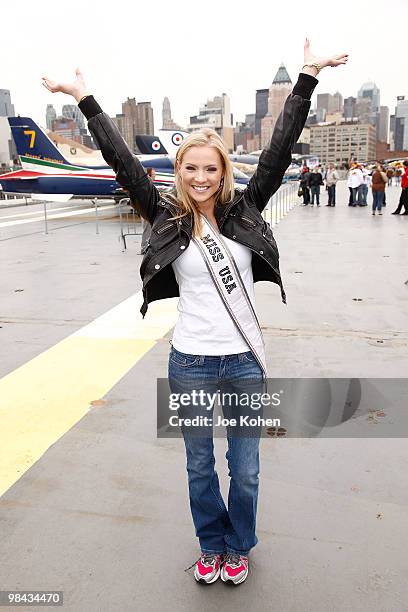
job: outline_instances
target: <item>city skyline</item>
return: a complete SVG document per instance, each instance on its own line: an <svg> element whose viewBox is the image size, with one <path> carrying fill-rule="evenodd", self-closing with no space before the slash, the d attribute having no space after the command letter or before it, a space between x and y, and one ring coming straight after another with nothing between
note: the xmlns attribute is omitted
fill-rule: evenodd
<svg viewBox="0 0 408 612"><path fill-rule="evenodd" d="M394 146L398 121L393 116L389 127L388 108L380 104L381 91L374 83L365 82L360 87L356 97L343 99L342 93L337 92L333 95L322 92L317 95L316 108L311 108L307 124L311 128L321 126L335 126L330 132L345 134L345 143L341 143L340 149L333 149L335 140L331 140L331 156L335 162L344 161L351 155L357 154L359 158L366 160L376 158L376 141L391 142L390 151L408 149L404 132L404 124L398 126L399 139L401 146ZM264 147L264 122L273 124L288 92L282 92L274 102L276 109L271 107L273 89L279 86L291 87L292 83L284 65L280 64L270 89L256 91L256 95L261 94L268 97L268 105L264 108L261 118L262 129L256 133L255 114L247 114L245 119L249 123L236 122L234 126L230 123L230 108L228 95L217 96L212 100L208 99L206 104L200 108L199 115L191 116L187 131L194 131L204 125L214 127L222 136L226 142L230 152L234 151L239 142L245 152ZM138 152L134 134L151 134L155 133L152 121L153 111L149 102L136 103L135 99L127 99L122 105L122 113L112 117L131 149ZM93 147L84 127L84 119L76 104L62 106L62 114L55 118L57 114L53 105L47 103L46 114L47 128L65 135L73 140L78 136L83 144ZM357 121L367 130L367 122L374 126L372 135L364 131L362 148L352 147L345 158L344 153L349 147L346 127L337 127L350 120ZM300 147L296 152L308 153L309 149L304 147L310 142L310 152L323 159L327 158L327 152L323 155L326 138L319 144L315 136L320 130L314 131L314 138L311 130L309 135L304 135L299 139ZM172 122L170 100L164 96L162 108L163 120ZM145 118L145 111L139 116L138 106L150 108L149 127L139 125L141 117ZM350 116L346 115L346 104L350 99L354 101L356 112ZM66 121L63 117L76 120L75 126L60 123ZM390 126L390 140L379 137L380 132L384 134L388 132ZM123 123L130 112L133 118L128 125ZM359 132L358 124L354 129L350 124L351 132L357 136ZM5 90L1 90L7 99L11 102L9 92ZM221 107L225 114L223 121L219 116ZM398 113L402 118L406 115L405 110ZM359 100L365 103L357 110ZM170 129L181 129L173 124ZM129 112L125 110L129 105ZM381 120L383 125L380 131ZM133 103L134 109L130 109Z"/></svg>
<svg viewBox="0 0 408 612"><path fill-rule="evenodd" d="M355 101L358 100L357 96L346 96L337 90L334 94L321 91L312 98L311 111L319 111L319 100L328 96L332 98L339 96L342 100L341 108L337 109L341 112L343 111L343 104L348 99L354 98ZM63 109L70 108L79 108L74 104L62 104L59 106L55 104L48 103L43 112L43 118L36 121L48 129L51 129L45 118L49 108L53 109L58 117L62 117L66 114ZM394 105L390 107L386 107L389 111L390 116L395 112L398 100L405 97L408 102L408 93L406 95L399 96ZM153 108L154 114L155 116L160 114L158 121L157 129L161 129L161 123L163 122L162 111ZM189 114L188 119L185 125L176 127L172 126L171 129L187 129L192 118L193 109ZM200 113L202 108L212 101L209 95L204 103L200 104ZM245 123L245 121L239 121L235 116L232 108L231 112L234 117L234 127L239 123ZM169 103L169 96L163 96L161 107L163 109L163 102L167 101ZM139 104L150 104L150 101L143 101ZM378 88L379 95L382 96L381 92L381 88ZM379 108L383 108L386 106L381 103ZM320 119L318 117L318 122L323 121L324 123L324 118ZM367 85L368 81L364 81L362 85ZM245 113L245 117L250 115L253 113ZM13 93L11 92L11 100L13 100ZM262 90L257 90L254 94L256 95L258 91L264 91ZM123 101L119 103L123 107ZM372 85L377 85L374 81ZM16 114L22 114L17 111ZM79 111L77 114L82 115ZM280 67L284 67L283 63ZM83 127L81 120L81 127ZM60 112L57 111L61 108ZM7 91L3 89L2 91ZM129 96L127 98L129 101ZM220 96L215 96L216 98Z"/></svg>
<svg viewBox="0 0 408 612"><path fill-rule="evenodd" d="M317 93L341 91L344 97L356 95L363 82L373 80L381 90L381 103L394 111L397 95L408 95L408 79L395 78L395 69L402 74L404 33L401 19L387 16L393 30L384 27L383 15L368 2L361 2L351 11L334 11L329 20L335 20L335 27L329 27L325 11L307 11L302 2L291 2L291 15L298 15L299 19L290 19L283 6L265 10L260 2L253 3L251 10L241 0L236 3L233 11L211 0L207 4L207 14L192 26L189 5L183 1L170 7L161 0L155 6L154 27L137 30L136 26L140 10L135 7L126 8L127 20L121 20L120 46L116 50L112 27L124 13L111 11L112 20L106 19L106 12L73 0L67 13L65 5L46 1L35 7L23 0L24 23L19 24L19 40L25 41L14 54L11 61L2 63L2 87L11 90L16 111L21 114L27 114L44 124L44 108L51 103L58 107L71 102L68 96L52 95L41 87L40 78L43 73L57 79L71 78L77 65L81 67L89 86L107 113L113 117L118 111L120 102L130 96L139 101L151 101L155 114L155 124L159 125L163 97L168 96L171 101L174 122L187 126L188 118L209 98L226 91L230 99L235 121L243 121L246 114L255 112L255 93L257 89L268 88L280 64L284 62L293 83L302 64L304 36L309 35L315 54L332 54L345 51L351 55L348 66L335 69L327 68L321 73ZM0 46L4 58L15 45L15 31L9 27L4 33ZM404 2L397 0L393 5L393 15L403 14ZM13 10L6 5L3 16L9 23L13 23ZM28 68L27 49L32 49L34 58ZM196 44L200 36L209 40L208 44ZM220 36L207 37L210 30L217 32ZM157 48L151 38L154 31L154 40L162 41ZM33 30L42 35L32 37Z"/></svg>
<svg viewBox="0 0 408 612"><path fill-rule="evenodd" d="M371 82L377 86L379 92L381 103L384 98L381 89L376 82L365 79L360 85L357 91L352 93L348 96L337 90L335 92L321 91L316 92L312 98L311 110L317 110L319 106L319 98L329 95L335 98L338 93L345 100L352 97L358 99L358 95L362 87ZM67 95L65 100L60 98L61 102L59 106L53 102L48 102L43 116L45 116L47 108L52 106L56 111L58 116L64 116L64 107L73 106L72 104L67 104L66 100L70 99ZM384 104L380 104L381 108L385 106L388 108L390 117L395 112L398 100L401 96L408 100L408 88L407 93L398 95L393 105L390 107ZM255 97L257 92L255 90L254 95L254 109L249 112L245 112L245 116L243 120L237 119L233 109L231 109L234 119L234 125L245 122L245 117L255 111L256 102ZM157 109L152 105L155 119L154 120L158 127L162 122L162 111ZM193 112L198 112L193 109L188 112L188 116L185 123L177 129L187 129ZM47 121L40 117L35 119L39 124L48 128ZM200 103L199 108L206 104L210 99L210 95L208 95L205 102ZM164 100L169 100L169 96L163 95L161 106L162 109ZM286 68L282 62L278 68L278 72L281 66ZM151 101L147 100L140 103L145 103L149 104ZM123 102L118 102L118 106L121 106ZM11 97L13 101L13 92L11 92ZM58 108L61 108L61 112L58 112ZM24 114L16 111L16 114ZM389 119L388 126L389 128Z"/></svg>

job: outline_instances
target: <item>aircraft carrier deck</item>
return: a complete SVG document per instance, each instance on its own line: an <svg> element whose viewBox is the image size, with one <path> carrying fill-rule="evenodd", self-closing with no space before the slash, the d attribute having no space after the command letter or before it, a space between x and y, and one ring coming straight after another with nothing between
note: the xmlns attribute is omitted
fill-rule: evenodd
<svg viewBox="0 0 408 612"><path fill-rule="evenodd" d="M408 559L404 542L408 527L407 446L405 438L380 437L388 416L376 416L377 405L364 419L376 431L371 438L331 438L261 439L261 479L258 519L259 543L251 554L252 572L244 585L230 590L220 581L206 588L196 584L191 572L182 571L196 560L199 551L189 512L184 447L181 439L156 439L156 378L166 377L169 340L177 314L175 299L152 304L144 321L140 315L139 238L131 238L123 253L115 207L108 203L99 209L99 235L95 232L94 212L85 201L76 215L69 204L49 205L48 235L44 234L42 205L0 209L1 310L0 315L0 590L63 590L66 612L245 610L288 612L401 611L408 609ZM288 304L283 306L277 286L261 282L256 285L257 308L265 336L269 374L278 377L407 377L408 367L408 217L391 216L401 189L387 188L387 205L382 216L371 216L371 208L349 208L347 186L339 183L337 207L327 209L324 191L320 208L296 206L275 228ZM228 486L224 440L215 440L219 476L224 496Z"/></svg>

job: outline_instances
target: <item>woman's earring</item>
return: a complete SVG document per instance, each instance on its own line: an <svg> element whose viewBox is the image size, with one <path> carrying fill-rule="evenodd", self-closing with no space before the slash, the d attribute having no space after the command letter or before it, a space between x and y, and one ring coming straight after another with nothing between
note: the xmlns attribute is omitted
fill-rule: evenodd
<svg viewBox="0 0 408 612"><path fill-rule="evenodd" d="M220 189L223 185L224 183L224 177L222 177L220 183L220 187L219 185Z"/></svg>

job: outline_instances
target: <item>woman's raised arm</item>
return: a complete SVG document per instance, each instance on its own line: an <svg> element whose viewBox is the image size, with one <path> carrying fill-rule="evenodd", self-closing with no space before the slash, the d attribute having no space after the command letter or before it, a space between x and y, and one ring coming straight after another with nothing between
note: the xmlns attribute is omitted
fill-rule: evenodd
<svg viewBox="0 0 408 612"><path fill-rule="evenodd" d="M276 122L270 143L261 153L256 171L248 184L246 191L248 197L261 212L265 208L270 198L280 187L286 170L291 162L291 156L293 148L303 129L309 112L311 95L318 82L315 78L322 68L329 66L335 67L346 63L349 55L345 54L327 57L320 57L313 55L310 49L310 43L307 38L304 45L304 63L297 82L294 87L292 92L288 97Z"/></svg>
<svg viewBox="0 0 408 612"><path fill-rule="evenodd" d="M73 96L79 105L80 109L88 120L88 127L97 143L106 162L115 172L117 181L129 194L132 202L145 219L152 223L157 213L157 207L160 197L158 191L151 181L141 163L132 153L115 125L107 114L103 112L100 106L88 92L82 73L77 68L75 80L71 82L55 82L44 76L42 80L44 86L53 93L60 92Z"/></svg>

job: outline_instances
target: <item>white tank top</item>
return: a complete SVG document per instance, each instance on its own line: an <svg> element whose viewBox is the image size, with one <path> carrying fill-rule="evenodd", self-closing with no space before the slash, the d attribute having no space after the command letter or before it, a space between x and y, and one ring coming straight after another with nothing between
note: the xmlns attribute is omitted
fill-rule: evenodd
<svg viewBox="0 0 408 612"><path fill-rule="evenodd" d="M200 252L194 242L190 241L189 246L172 264L179 287L180 298L178 305L179 316L174 330L172 342L175 349L188 354L217 356L241 353L250 350L240 334L227 311L212 279ZM249 248L222 236L235 260L250 299L255 309L254 287L251 263L252 253Z"/></svg>

